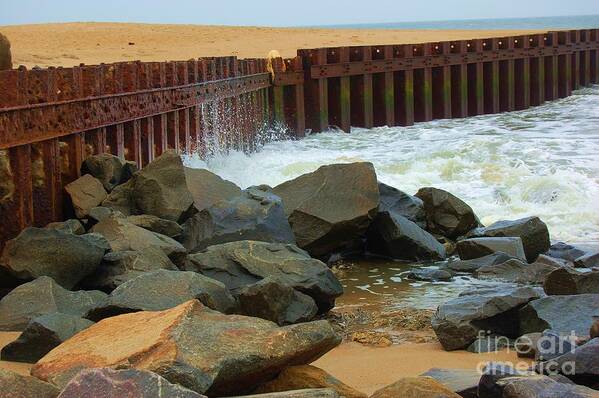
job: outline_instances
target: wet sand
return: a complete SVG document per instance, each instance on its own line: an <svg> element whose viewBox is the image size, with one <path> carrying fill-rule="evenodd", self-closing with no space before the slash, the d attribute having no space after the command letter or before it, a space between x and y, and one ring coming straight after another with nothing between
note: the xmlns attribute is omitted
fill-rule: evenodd
<svg viewBox="0 0 599 398"><path fill-rule="evenodd" d="M399 378L409 376L417 376L432 368L476 369L479 365L491 361L510 362L515 364L522 363L530 364L529 360L518 359L515 352L508 353L504 351L496 353L478 354L463 351L445 352L438 343L420 344L404 344L381 348L374 348L355 343L344 343L315 362L314 365L323 369L352 387L370 395L375 391L398 380Z"/></svg>
<svg viewBox="0 0 599 398"><path fill-rule="evenodd" d="M340 46L415 43L504 36L540 32L531 30L386 30L360 29L330 29L210 26L109 23L66 23L32 25L0 26L0 32L7 35L12 44L14 66L23 65L28 67L69 66L137 60L146 61L183 60L201 57L235 55L240 58L265 57L270 50L276 49L285 57L295 57L297 48L310 48Z"/></svg>

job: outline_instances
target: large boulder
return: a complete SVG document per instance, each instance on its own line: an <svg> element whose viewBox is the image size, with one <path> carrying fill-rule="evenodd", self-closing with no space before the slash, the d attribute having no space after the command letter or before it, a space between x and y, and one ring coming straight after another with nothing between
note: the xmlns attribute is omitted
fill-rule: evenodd
<svg viewBox="0 0 599 398"><path fill-rule="evenodd" d="M235 184L229 181L223 179L217 175L205 169L195 169L185 167L184 170L188 189L192 196L196 209L200 211L206 209L223 200L229 200L241 195L241 189Z"/></svg>
<svg viewBox="0 0 599 398"><path fill-rule="evenodd" d="M94 322L73 315L58 313L53 313L40 316L31 320L17 340L14 341L3 347L1 351L1 359L9 361L20 362L35 363L50 351L74 335L92 325Z"/></svg>
<svg viewBox="0 0 599 398"><path fill-rule="evenodd" d="M453 272L442 269L432 268L427 267L425 268L414 268L408 273L407 277L414 280L435 282L440 281L447 281L451 280L453 276Z"/></svg>
<svg viewBox="0 0 599 398"><path fill-rule="evenodd" d="M10 42L6 36L0 33L0 71L12 69L12 62L11 47Z"/></svg>
<svg viewBox="0 0 599 398"><path fill-rule="evenodd" d="M128 222L126 219L113 214L100 222L93 227L91 231L99 234L105 237L108 241L113 252L122 251L138 251L142 252L149 248L153 248L161 250L167 257L177 265L180 265L185 259L187 252L181 244L173 239L168 237L145 229Z"/></svg>
<svg viewBox="0 0 599 398"><path fill-rule="evenodd" d="M405 377L390 385L376 391L370 398L456 398L460 398L460 395L452 391L447 387L440 383L432 377L424 377Z"/></svg>
<svg viewBox="0 0 599 398"><path fill-rule="evenodd" d="M93 369L85 369L80 372L68 383L60 394L59 398L70 398L93 397L116 398L122 397L133 398L154 398L158 397L171 398L206 398L205 396L176 384L172 384L160 375L152 372L133 369L116 370L108 368L95 368Z"/></svg>
<svg viewBox="0 0 599 398"><path fill-rule="evenodd" d="M220 282L194 272L189 272L160 270L143 274L120 285L110 294L104 306L93 309L86 317L95 320L126 313L141 311L158 311L172 308L193 299L197 299L209 308L225 313L232 312L235 308L235 301L224 285Z"/></svg>
<svg viewBox="0 0 599 398"><path fill-rule="evenodd" d="M5 369L0 369L0 396L3 398L56 398L60 392L60 390L54 386L48 383L46 383L34 377L22 375L16 373Z"/></svg>
<svg viewBox="0 0 599 398"><path fill-rule="evenodd" d="M469 369L448 369L432 368L419 376L431 377L447 387L464 398L478 398L477 392L479 380L481 376L478 371Z"/></svg>
<svg viewBox="0 0 599 398"><path fill-rule="evenodd" d="M370 252L387 256L396 259L416 261L444 260L446 257L445 247L440 243L430 234L408 219L394 212L379 212L369 228L367 234L367 247Z"/></svg>
<svg viewBox="0 0 599 398"><path fill-rule="evenodd" d="M417 197L405 193L395 188L380 182L378 184L380 197L379 212L390 212L402 216L415 223L420 227L424 229L426 228L426 214L424 210L424 205L422 200Z"/></svg>
<svg viewBox="0 0 599 398"><path fill-rule="evenodd" d="M599 387L599 338L595 338L585 344L575 348L558 357L551 360L549 366L545 363L538 363L535 368L539 373L552 374L558 372L564 375L573 381L579 384L583 384L595 387Z"/></svg>
<svg viewBox="0 0 599 398"><path fill-rule="evenodd" d="M549 249L545 254L550 257L563 260L572 263L578 258L587 254L585 251L575 246L562 242L558 242L551 245Z"/></svg>
<svg viewBox="0 0 599 398"><path fill-rule="evenodd" d="M239 290L237 297L239 305L239 313L244 315L262 318L275 322L281 326L291 324L310 321L315 317L318 312L318 308L315 302L311 297L296 290L292 287L280 282L273 278L268 277L259 281L252 285L246 286Z"/></svg>
<svg viewBox="0 0 599 398"><path fill-rule="evenodd" d="M519 311L521 334L527 333L540 332L549 329L560 334L569 334L573 333L580 337L588 336L591 325L593 321L593 316L599 315L599 294L583 294L579 295L571 295L549 296L538 299L531 302Z"/></svg>
<svg viewBox="0 0 599 398"><path fill-rule="evenodd" d="M340 340L326 320L283 327L262 319L235 315L227 315L211 310L195 299L169 310L158 312L141 312L122 315L106 319L81 332L50 352L32 368L31 373L36 377L62 387L82 369L100 367L120 368L124 363L128 367L157 373L171 382L209 396L221 396L246 393L276 376L286 367L310 363L339 344Z"/></svg>
<svg viewBox="0 0 599 398"><path fill-rule="evenodd" d="M529 217L513 221L499 221L487 227L480 228L473 232L473 236L484 237L520 237L528 262L534 262L539 255L548 251L551 245L549 232L546 224L537 217Z"/></svg>
<svg viewBox="0 0 599 398"><path fill-rule="evenodd" d="M482 238L473 238L461 240L457 244L457 249L460 259L467 260L479 258L498 252L502 252L510 256L526 261L525 255L521 239L517 237L508 237L494 238L484 237Z"/></svg>
<svg viewBox="0 0 599 398"><path fill-rule="evenodd" d="M599 294L599 270L592 270L588 272L582 272L576 269L568 267L563 267L554 270L554 271L548 274L544 282L544 290L549 295L566 295L589 294Z"/></svg>
<svg viewBox="0 0 599 398"><path fill-rule="evenodd" d="M48 277L41 277L33 281L17 287L0 301L0 331L22 331L32 319L40 316L57 312L60 313L82 317L90 310L103 304L107 297L104 293L97 291L82 291L72 292L65 289Z"/></svg>
<svg viewBox="0 0 599 398"><path fill-rule="evenodd" d="M473 273L474 272L481 268L491 266L502 264L509 260L514 258L502 252L496 252L486 256L469 260L458 260L450 261L446 264L445 268L455 272Z"/></svg>
<svg viewBox="0 0 599 398"><path fill-rule="evenodd" d="M480 378L477 393L479 398L503 398L503 386L498 383L503 379L508 378L536 376L536 373L531 371L526 371L514 368L511 363L503 362L488 362L482 369L482 374Z"/></svg>
<svg viewBox="0 0 599 398"><path fill-rule="evenodd" d="M524 288L497 288L481 289L470 292L464 292L458 297L439 306L431 321L432 327L445 350L456 350L466 348L479 337L479 332L483 331L509 337L518 337L519 333L518 314L518 309L540 296L533 288Z"/></svg>
<svg viewBox="0 0 599 398"><path fill-rule="evenodd" d="M282 283L292 287L300 292L309 296L315 301L321 314L334 307L335 299L343 293L343 288L331 270L323 262L311 258L309 254L293 245L278 244L252 241L241 241L212 246L199 253L190 255L185 266L187 270L199 272L209 277L223 282L234 295L238 295L240 290L265 278L271 277Z"/></svg>
<svg viewBox="0 0 599 398"><path fill-rule="evenodd" d="M599 392L590 388L567 383L562 383L557 381L550 377L541 375L533 375L525 377L507 377L496 381L497 393L493 395L482 395L481 398L557 398L561 397L576 398L595 398L599 397Z"/></svg>
<svg viewBox="0 0 599 398"><path fill-rule="evenodd" d="M295 239L286 215L280 198L262 187L253 187L244 191L237 197L227 200L220 201L209 208L202 210L184 223L182 241L185 247L190 251L198 251L212 245L243 240L251 240L278 243L295 243Z"/></svg>
<svg viewBox="0 0 599 398"><path fill-rule="evenodd" d="M575 266L581 268L599 268L599 252L594 252L596 253L589 253L582 256L576 259L574 263Z"/></svg>
<svg viewBox="0 0 599 398"><path fill-rule="evenodd" d="M106 292L110 292L122 284L145 273L160 270L166 270L175 271L179 269L160 248L154 247L149 247L139 251L120 251L107 253L104 257L102 262L95 272L86 278L81 282L81 286L86 289L99 290Z"/></svg>
<svg viewBox="0 0 599 398"><path fill-rule="evenodd" d="M115 187L128 181L137 170L135 163L125 161L116 156L106 153L104 153L87 157L82 164L81 169L81 175L89 174L99 180L107 192L111 192Z"/></svg>
<svg viewBox="0 0 599 398"><path fill-rule="evenodd" d="M88 174L86 174L76 180L65 186L65 190L69 197L77 218L81 219L87 216L92 208L99 206L106 198L107 194L101 182L97 179Z"/></svg>
<svg viewBox="0 0 599 398"><path fill-rule="evenodd" d="M187 187L185 171L181 157L173 151L167 151L134 175L132 181L132 196L137 214L146 214L181 223L188 217L193 206L193 198Z"/></svg>
<svg viewBox="0 0 599 398"><path fill-rule="evenodd" d="M275 379L260 386L254 393L265 393L280 392L307 389L327 388L335 390L341 397L350 398L366 398L367 395L350 387L323 370L310 365L291 366L284 370Z"/></svg>
<svg viewBox="0 0 599 398"><path fill-rule="evenodd" d="M446 191L440 189L429 187L419 189L415 196L423 201L426 215L427 225L428 232L439 234L454 239L464 235L471 230L480 225L477 217L471 207L457 197Z"/></svg>
<svg viewBox="0 0 599 398"><path fill-rule="evenodd" d="M127 221L130 223L148 230L154 232L176 239L181 236L183 229L180 225L173 221L162 219L158 217L150 215L134 215L127 217Z"/></svg>
<svg viewBox="0 0 599 398"><path fill-rule="evenodd" d="M362 238L375 215L379 204L379 190L375 171L372 163L353 163L322 166L316 171L286 182L274 188L274 193L282 198L286 213L296 238L298 246L308 251L314 256L319 257L353 248Z"/></svg>
<svg viewBox="0 0 599 398"><path fill-rule="evenodd" d="M30 227L25 229L14 239L7 242L0 258L0 265L4 267L14 276L23 280L30 280L42 276L48 276L67 289L71 289L84 278L92 273L99 266L106 251L103 243L98 241L98 237L89 235L76 235L52 229Z"/></svg>
<svg viewBox="0 0 599 398"><path fill-rule="evenodd" d="M511 259L501 264L486 266L480 268L474 272L474 276L480 279L486 279L503 280L501 281L523 284L543 284L547 276L558 268L557 266L536 262L531 264L515 259Z"/></svg>
<svg viewBox="0 0 599 398"><path fill-rule="evenodd" d="M134 180L130 180L125 183L114 187L105 200L101 203L101 207L111 209L115 212L118 212L126 216L137 214L140 213L135 209L134 194ZM93 209L89 211L91 213Z"/></svg>

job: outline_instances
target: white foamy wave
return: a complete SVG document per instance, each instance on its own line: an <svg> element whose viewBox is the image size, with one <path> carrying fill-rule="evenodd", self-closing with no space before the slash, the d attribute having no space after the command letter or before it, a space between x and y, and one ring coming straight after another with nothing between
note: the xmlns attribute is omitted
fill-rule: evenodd
<svg viewBox="0 0 599 398"><path fill-rule="evenodd" d="M486 225L500 219L512 219L537 214L549 225L553 239L581 242L599 241L599 112L599 85L576 92L575 96L524 111L462 119L443 120L406 127L382 127L369 130L353 129L351 134L332 132L312 135L300 141L275 141L267 143L256 153L248 154L238 151L226 153L218 152L204 162L197 156L188 157L187 164L193 167L207 168L243 187L259 184L276 185L327 164L369 161L374 164L380 180L409 193L414 193L422 186L434 186L452 192L470 204Z"/></svg>

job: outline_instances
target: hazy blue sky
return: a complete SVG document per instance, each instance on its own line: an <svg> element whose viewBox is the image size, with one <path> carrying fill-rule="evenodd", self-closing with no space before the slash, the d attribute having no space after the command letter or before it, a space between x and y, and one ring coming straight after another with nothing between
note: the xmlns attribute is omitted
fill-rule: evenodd
<svg viewBox="0 0 599 398"><path fill-rule="evenodd" d="M348 0L342 1L320 0L212 0L59 0L0 0L0 25L32 23L77 21L110 21L133 22L256 25L286 26L301 25L340 24L442 20L453 19L527 17L599 14L599 0L415 0L411 1L397 0Z"/></svg>

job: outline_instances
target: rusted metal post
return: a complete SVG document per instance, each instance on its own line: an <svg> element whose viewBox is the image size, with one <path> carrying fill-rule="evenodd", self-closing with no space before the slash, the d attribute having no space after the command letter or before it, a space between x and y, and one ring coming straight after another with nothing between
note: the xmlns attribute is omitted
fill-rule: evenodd
<svg viewBox="0 0 599 398"><path fill-rule="evenodd" d="M590 85L591 81L591 50L586 49L581 52L584 58L581 66L583 69L581 75L581 84L586 87ZM583 39L582 41L585 46L590 43L591 30L582 30Z"/></svg>
<svg viewBox="0 0 599 398"><path fill-rule="evenodd" d="M545 46L550 48L553 55L546 56L545 61L545 75L546 89L545 87L546 100L556 100L559 96L559 90L558 92L559 84L559 62L557 54L558 38L558 32L549 32L544 36Z"/></svg>
<svg viewBox="0 0 599 398"><path fill-rule="evenodd" d="M592 52L590 65L592 82L595 84L599 84L599 29L595 29L591 31L591 40L595 48Z"/></svg>
<svg viewBox="0 0 599 398"><path fill-rule="evenodd" d="M395 92L394 85L395 87L394 71L386 71L384 74L384 93L385 115L386 126L396 126L395 115ZM393 46L388 45L384 47L384 57L387 62L393 61L395 55Z"/></svg>
<svg viewBox="0 0 599 398"><path fill-rule="evenodd" d="M469 114L472 116L485 114L485 84L484 65L483 61L484 57L483 50L483 40L477 39L472 41L470 51L477 53L477 61L472 71L474 76L469 73L469 81L475 83L469 87L470 105L470 109Z"/></svg>
<svg viewBox="0 0 599 398"><path fill-rule="evenodd" d="M374 124L373 109L373 78L372 74L368 73L363 75L363 90L364 122L364 128L372 128ZM362 54L364 63L372 60L372 46L364 46Z"/></svg>
<svg viewBox="0 0 599 398"><path fill-rule="evenodd" d="M410 126L414 124L415 120L415 111L414 88L414 71L411 63L410 63L408 69L405 70L404 75L404 83L403 98L405 113L405 125ZM409 45L403 45L404 52L404 56L407 62L411 62L414 56L413 53L413 47Z"/></svg>
<svg viewBox="0 0 599 398"><path fill-rule="evenodd" d="M350 76L342 76L340 79L340 91L339 95L340 103L340 128L346 132L350 132L351 128L351 94ZM349 47L343 47L339 49L339 62L347 64L350 60L350 51Z"/></svg>
<svg viewBox="0 0 599 398"><path fill-rule="evenodd" d="M300 138L305 136L305 131L306 127L305 120L305 111L304 98L305 94L304 89L304 82L295 85L295 95L296 117L296 124L295 133L296 137ZM294 60L294 71L301 71L303 63L302 62L302 58L298 56ZM348 97L349 97L349 92L347 93Z"/></svg>
<svg viewBox="0 0 599 398"><path fill-rule="evenodd" d="M484 76L485 90L484 96L485 102L485 113L490 114L499 113L500 108L499 75L499 61L495 60L485 63L485 78ZM498 45L499 40L496 38L483 40L483 51L494 54L495 55Z"/></svg>
<svg viewBox="0 0 599 398"><path fill-rule="evenodd" d="M442 117L447 119L452 118L452 87L451 70L451 66L447 65L442 67ZM449 57L451 53L451 42L444 42L440 44L440 49L443 55Z"/></svg>
<svg viewBox="0 0 599 398"><path fill-rule="evenodd" d="M453 54L459 54L462 60L460 64L450 66L451 72L451 84L452 106L452 116L458 118L463 118L468 116L468 65L465 61L467 56L467 41L463 40L450 44L450 52Z"/></svg>

